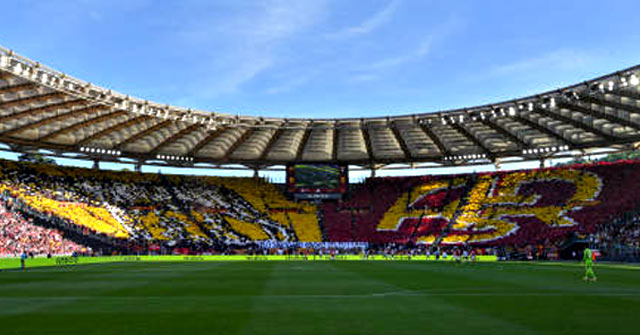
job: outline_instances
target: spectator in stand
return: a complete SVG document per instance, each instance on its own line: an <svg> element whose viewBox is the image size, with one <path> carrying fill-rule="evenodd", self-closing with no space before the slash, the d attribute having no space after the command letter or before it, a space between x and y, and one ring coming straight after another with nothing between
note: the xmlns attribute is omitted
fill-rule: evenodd
<svg viewBox="0 0 640 335"><path fill-rule="evenodd" d="M631 260L640 260L640 210L633 210L611 220L610 224L600 225L595 233L591 235L590 242L599 249L600 252L607 258L614 260L624 260L628 258Z"/></svg>
<svg viewBox="0 0 640 335"><path fill-rule="evenodd" d="M75 252L86 251L86 248L64 238L59 231L34 225L31 220L26 220L17 213L8 211L4 200L0 200L0 256L17 256L21 254L45 255L49 254L60 255L67 255Z"/></svg>

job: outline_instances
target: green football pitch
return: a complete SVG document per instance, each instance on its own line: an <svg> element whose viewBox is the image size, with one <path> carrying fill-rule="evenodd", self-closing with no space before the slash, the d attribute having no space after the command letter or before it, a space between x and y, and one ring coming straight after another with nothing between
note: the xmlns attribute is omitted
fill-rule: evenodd
<svg viewBox="0 0 640 335"><path fill-rule="evenodd" d="M582 281L583 268L575 264L533 263L488 263L466 264L394 261L388 262L337 262L272 261L268 262L207 262L119 263L33 268L27 271L7 270L0 272L0 334L336 334L640 334L640 268L600 265L595 268L600 280L594 283Z"/></svg>

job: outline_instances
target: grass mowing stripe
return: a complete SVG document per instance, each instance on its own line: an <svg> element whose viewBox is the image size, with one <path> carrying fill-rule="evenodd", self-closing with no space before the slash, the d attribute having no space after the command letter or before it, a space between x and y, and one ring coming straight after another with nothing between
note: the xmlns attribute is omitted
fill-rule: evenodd
<svg viewBox="0 0 640 335"><path fill-rule="evenodd" d="M3 334L120 334L125 333L148 334L280 334L284 333L307 334L455 334L462 333L485 334L556 334L637 333L635 318L640 312L640 272L616 267L597 268L601 279L596 283L581 282L582 269L574 266L540 266L536 264L489 263L457 266L451 263L419 262L356 262L141 262L44 268L31 272L0 272L0 326Z"/></svg>

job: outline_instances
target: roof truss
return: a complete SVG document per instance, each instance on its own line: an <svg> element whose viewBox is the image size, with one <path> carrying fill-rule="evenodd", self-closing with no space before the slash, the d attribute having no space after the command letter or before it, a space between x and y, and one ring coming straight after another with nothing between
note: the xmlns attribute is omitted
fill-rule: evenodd
<svg viewBox="0 0 640 335"><path fill-rule="evenodd" d="M72 100L64 101L63 102L47 105L42 106L34 108L30 108L23 111L6 115L0 116L0 122L4 122L10 120L10 119L21 118L39 113L48 112L54 110L62 109L66 109L78 105L84 105L88 102L82 99L76 99Z"/></svg>
<svg viewBox="0 0 640 335"><path fill-rule="evenodd" d="M443 143L435 134L431 129L430 127L423 123L419 123L420 127L431 140L435 143L439 150L442 157L451 156L451 152L449 150Z"/></svg>
<svg viewBox="0 0 640 335"><path fill-rule="evenodd" d="M517 115L513 118L522 124L526 125L549 137L553 138L562 143L568 144L574 147L578 146L581 144L570 139L566 138L561 134L551 129L545 127L527 118Z"/></svg>
<svg viewBox="0 0 640 335"><path fill-rule="evenodd" d="M592 133L608 141L616 142L619 139L596 128L589 126L584 123L565 116L561 115L557 113L549 112L551 111L541 108L534 108L534 112L535 112L544 116L549 117L554 119L571 125L586 132Z"/></svg>
<svg viewBox="0 0 640 335"><path fill-rule="evenodd" d="M59 135L70 132L102 122L111 118L116 118L127 113L124 111L113 111L107 114L95 117L85 120L76 123L68 127L63 127L42 137L38 139L38 141L47 142Z"/></svg>
<svg viewBox="0 0 640 335"><path fill-rule="evenodd" d="M134 134L128 137L116 145L115 147L117 150L121 150L127 145L145 137L150 134L163 128L170 126L172 122L171 120L165 120L145 129Z"/></svg>
<svg viewBox="0 0 640 335"><path fill-rule="evenodd" d="M491 121L491 118L481 118L481 122L503 136L503 137L507 138L512 142L516 144L519 150L521 150L529 146L529 145L514 134L508 130Z"/></svg>
<svg viewBox="0 0 640 335"><path fill-rule="evenodd" d="M72 117L77 117L83 114L87 114L102 110L110 108L104 105L93 105L85 108L73 110L67 112L44 118L40 120L29 123L16 129L11 129L2 133L0 133L0 137L11 136L17 133L21 132L25 130L36 128L43 126Z"/></svg>
<svg viewBox="0 0 640 335"><path fill-rule="evenodd" d="M50 99L61 98L66 96L66 94L59 92L53 92L49 93L31 96L0 102L0 108L8 108L28 104L40 101L45 101Z"/></svg>
<svg viewBox="0 0 640 335"><path fill-rule="evenodd" d="M214 131L213 131L207 135L204 139L198 142L187 154L187 156L192 156L196 155L199 150L200 150L214 139L220 135L225 129L226 128L218 128Z"/></svg>
<svg viewBox="0 0 640 335"><path fill-rule="evenodd" d="M476 146L482 149L482 150L489 158L493 160L494 158L494 153L487 147L477 138L470 133L467 129L461 126L457 123L452 123L452 127L460 133Z"/></svg>
<svg viewBox="0 0 640 335"><path fill-rule="evenodd" d="M0 95L6 94L15 93L36 88L38 87L33 83L29 82L25 83L24 83L13 85L9 85L1 87L0 88Z"/></svg>
<svg viewBox="0 0 640 335"><path fill-rule="evenodd" d="M405 157L405 159L410 160L414 157L413 156L401 135L397 126L395 123L390 123L389 126L393 133L403 152Z"/></svg>
<svg viewBox="0 0 640 335"><path fill-rule="evenodd" d="M196 124L192 124L184 129L169 137L164 140L158 144L146 154L149 156L154 156L163 148L173 142L187 135L192 132L197 130L202 125Z"/></svg>

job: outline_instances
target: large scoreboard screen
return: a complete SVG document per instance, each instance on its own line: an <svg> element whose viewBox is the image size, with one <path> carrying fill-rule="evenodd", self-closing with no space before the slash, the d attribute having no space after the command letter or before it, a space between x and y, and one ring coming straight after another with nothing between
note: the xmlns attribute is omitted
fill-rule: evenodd
<svg viewBox="0 0 640 335"><path fill-rule="evenodd" d="M310 194L341 194L347 192L348 176L348 172L347 167L342 165L320 164L296 164L287 166L287 187L289 192L295 194L308 194L307 198L313 198ZM317 196L317 198L323 198L323 196Z"/></svg>

